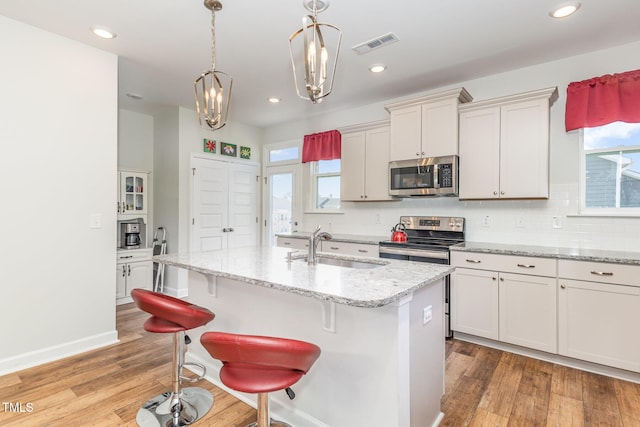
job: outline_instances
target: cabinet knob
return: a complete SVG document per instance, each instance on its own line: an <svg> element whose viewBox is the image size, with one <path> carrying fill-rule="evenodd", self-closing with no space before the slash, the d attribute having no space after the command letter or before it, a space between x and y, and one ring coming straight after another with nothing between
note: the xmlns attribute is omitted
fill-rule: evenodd
<svg viewBox="0 0 640 427"><path fill-rule="evenodd" d="M492 277L493 282L494 281L498 279L496 277Z"/></svg>
<svg viewBox="0 0 640 427"><path fill-rule="evenodd" d="M416 156L420 157L418 156L420 156L419 152L416 152Z"/></svg>
<svg viewBox="0 0 640 427"><path fill-rule="evenodd" d="M502 277L500 277L500 281L503 282L504 282L504 278Z"/></svg>
<svg viewBox="0 0 640 427"><path fill-rule="evenodd" d="M565 289L567 287L563 284L560 285L561 289Z"/></svg>
<svg viewBox="0 0 640 427"><path fill-rule="evenodd" d="M366 195L364 195L365 200L367 198L369 197Z"/></svg>
<svg viewBox="0 0 640 427"><path fill-rule="evenodd" d="M362 194L360 197L361 199L365 197L363 196Z"/></svg>
<svg viewBox="0 0 640 427"><path fill-rule="evenodd" d="M497 195L496 196L499 194L497 193L499 192L495 191L494 190L493 195Z"/></svg>
<svg viewBox="0 0 640 427"><path fill-rule="evenodd" d="M501 191L500 194L503 195L506 193L503 191Z"/></svg>

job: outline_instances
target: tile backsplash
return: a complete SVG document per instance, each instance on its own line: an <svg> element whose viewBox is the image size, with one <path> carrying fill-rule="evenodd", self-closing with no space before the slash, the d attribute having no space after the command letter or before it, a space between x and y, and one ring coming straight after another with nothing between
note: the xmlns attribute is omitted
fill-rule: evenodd
<svg viewBox="0 0 640 427"><path fill-rule="evenodd" d="M320 224L326 229L338 233L375 235L386 236L402 215L462 216L466 218L466 240L471 241L598 249L640 252L640 218L579 216L578 185L556 184L550 187L550 198L546 200L511 200L461 201L456 198L414 198L391 202L369 203L343 203L343 214L305 214L303 230L309 230L316 224Z"/></svg>

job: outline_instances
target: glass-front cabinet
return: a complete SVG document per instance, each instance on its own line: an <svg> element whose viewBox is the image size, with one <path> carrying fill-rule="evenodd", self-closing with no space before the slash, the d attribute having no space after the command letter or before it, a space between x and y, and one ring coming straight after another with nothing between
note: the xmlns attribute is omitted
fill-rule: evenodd
<svg viewBox="0 0 640 427"><path fill-rule="evenodd" d="M119 176L120 184L119 188L118 211L118 215L147 215L147 180L148 174L140 172L119 171Z"/></svg>

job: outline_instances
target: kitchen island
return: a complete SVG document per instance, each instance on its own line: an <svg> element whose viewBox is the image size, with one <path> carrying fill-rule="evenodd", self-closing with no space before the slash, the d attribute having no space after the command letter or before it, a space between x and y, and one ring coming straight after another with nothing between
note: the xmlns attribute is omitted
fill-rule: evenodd
<svg viewBox="0 0 640 427"><path fill-rule="evenodd" d="M223 388L218 378L219 362L212 359L198 343L199 336L209 330L248 334L277 336L308 341L321 346L322 354L310 371L294 388L297 395L291 402L283 391L271 394L271 415L299 427L315 426L348 427L359 425L393 427L437 425L441 421L440 399L444 391L444 277L453 270L450 266L381 259L336 256L321 254L324 260L347 261L350 267L323 264L309 265L302 259L287 260L288 249L272 247L251 247L220 251L156 256L153 260L189 270L189 301L207 307L216 313L216 318L207 325L189 333L193 340L186 358L205 364L208 369L207 379ZM226 390L255 407L255 396Z"/></svg>

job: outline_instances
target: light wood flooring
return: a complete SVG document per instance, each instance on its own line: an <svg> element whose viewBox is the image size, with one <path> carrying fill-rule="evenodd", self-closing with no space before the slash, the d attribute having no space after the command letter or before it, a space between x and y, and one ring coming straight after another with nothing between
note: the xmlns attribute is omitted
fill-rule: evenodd
<svg viewBox="0 0 640 427"><path fill-rule="evenodd" d="M548 426L552 427L589 426L640 427L640 385L580 371L456 340L451 340L447 342L446 377L447 394L442 398L442 409L446 415L441 425L458 427L473 426ZM131 303L117 308L117 326L121 343L113 346L0 377L0 426L39 427L136 426L135 417L140 406L149 398L170 389L171 336L143 332L142 325L147 316ZM196 426L229 427L244 426L255 420L255 410L206 381L201 381L195 385L210 390L215 396L214 408ZM11 412L5 402L18 403L34 405L31 412Z"/></svg>

